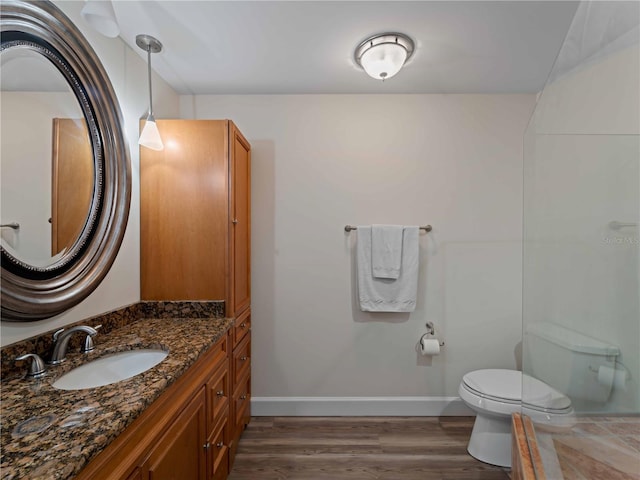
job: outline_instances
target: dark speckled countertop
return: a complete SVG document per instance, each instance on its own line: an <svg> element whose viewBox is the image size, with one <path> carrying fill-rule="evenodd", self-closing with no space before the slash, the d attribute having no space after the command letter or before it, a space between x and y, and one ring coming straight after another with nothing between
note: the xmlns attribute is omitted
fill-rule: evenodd
<svg viewBox="0 0 640 480"><path fill-rule="evenodd" d="M2 450L0 464L1 479L71 479L108 445L178 378L212 345L218 341L232 325L233 320L217 318L164 318L159 319L141 319L117 329L105 335L95 337L96 349L88 354L70 353L62 366L50 367L45 378L37 380L13 379L2 383ZM51 384L64 373L88 361L116 352L141 348L159 348L168 349L170 355L158 365L143 373L117 383L86 390L64 391L53 388Z"/></svg>

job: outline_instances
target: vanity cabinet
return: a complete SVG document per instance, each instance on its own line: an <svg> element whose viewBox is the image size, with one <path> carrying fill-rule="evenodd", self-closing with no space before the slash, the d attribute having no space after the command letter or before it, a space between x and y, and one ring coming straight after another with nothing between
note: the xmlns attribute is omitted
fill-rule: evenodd
<svg viewBox="0 0 640 480"><path fill-rule="evenodd" d="M225 480L229 471L229 445L231 440L230 403L231 392L230 377L232 330L230 330L155 401L119 436L75 477L79 480L121 479L126 480L184 479Z"/></svg>
<svg viewBox="0 0 640 480"><path fill-rule="evenodd" d="M141 300L225 300L226 317L236 317L250 307L250 173L251 149L248 142L231 120L156 120L165 146L162 151L140 148Z"/></svg>

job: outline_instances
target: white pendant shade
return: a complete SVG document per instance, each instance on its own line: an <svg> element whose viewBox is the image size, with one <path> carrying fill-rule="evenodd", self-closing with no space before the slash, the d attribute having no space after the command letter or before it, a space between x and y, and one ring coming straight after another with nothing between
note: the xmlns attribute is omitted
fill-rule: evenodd
<svg viewBox="0 0 640 480"><path fill-rule="evenodd" d="M374 46L365 52L360 59L362 65L367 74L374 78L385 80L392 77L398 73L404 64L407 57L407 52L403 46L397 44L387 43Z"/></svg>
<svg viewBox="0 0 640 480"><path fill-rule="evenodd" d="M163 150L164 146L156 123L153 117L148 117L139 139L139 145L146 147L150 149L159 151Z"/></svg>
<svg viewBox="0 0 640 480"><path fill-rule="evenodd" d="M90 26L103 35L110 38L114 38L118 36L120 32L112 4L110 0L87 0L81 11L81 14L84 19Z"/></svg>

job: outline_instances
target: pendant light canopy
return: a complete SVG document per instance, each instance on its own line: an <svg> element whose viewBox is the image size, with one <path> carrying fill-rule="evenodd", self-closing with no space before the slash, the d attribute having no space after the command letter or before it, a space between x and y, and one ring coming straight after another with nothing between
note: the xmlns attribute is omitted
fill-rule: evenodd
<svg viewBox="0 0 640 480"><path fill-rule="evenodd" d="M404 64L411 56L414 50L414 42L407 36L400 33L384 33L375 35L362 42L356 49L354 55L356 63L362 67L369 76L376 79L385 80L392 77L398 73Z"/></svg>
<svg viewBox="0 0 640 480"><path fill-rule="evenodd" d="M164 146L161 138L153 115L152 102L152 88L151 65L151 53L159 53L162 49L162 43L155 38L149 35L142 34L136 36L136 45L147 52L148 74L149 98L149 112L143 129L139 139L139 145L155 150L163 150Z"/></svg>

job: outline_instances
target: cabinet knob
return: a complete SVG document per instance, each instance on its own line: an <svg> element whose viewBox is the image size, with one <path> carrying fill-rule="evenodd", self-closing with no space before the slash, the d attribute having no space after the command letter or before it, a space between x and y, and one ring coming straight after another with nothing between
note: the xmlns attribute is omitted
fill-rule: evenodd
<svg viewBox="0 0 640 480"><path fill-rule="evenodd" d="M217 391L216 394L219 398L220 397L224 396L224 391L220 390L221 391Z"/></svg>
<svg viewBox="0 0 640 480"><path fill-rule="evenodd" d="M246 327L246 323L244 322L240 324L240 327L243 329L247 328Z"/></svg>
<svg viewBox="0 0 640 480"><path fill-rule="evenodd" d="M210 446L210 442L207 441L203 446L203 449L207 450L209 449L211 445Z"/></svg>
<svg viewBox="0 0 640 480"><path fill-rule="evenodd" d="M224 445L225 444L221 441L217 443L216 446L218 448L222 448Z"/></svg>
<svg viewBox="0 0 640 480"><path fill-rule="evenodd" d="M233 224L235 225L239 223L238 219L236 218L235 217L232 221Z"/></svg>
<svg viewBox="0 0 640 480"><path fill-rule="evenodd" d="M240 400L244 400L248 397L245 395L243 395L239 397Z"/></svg>
<svg viewBox="0 0 640 480"><path fill-rule="evenodd" d="M249 358L247 356L243 356L241 357L240 358L241 361L245 361Z"/></svg>

